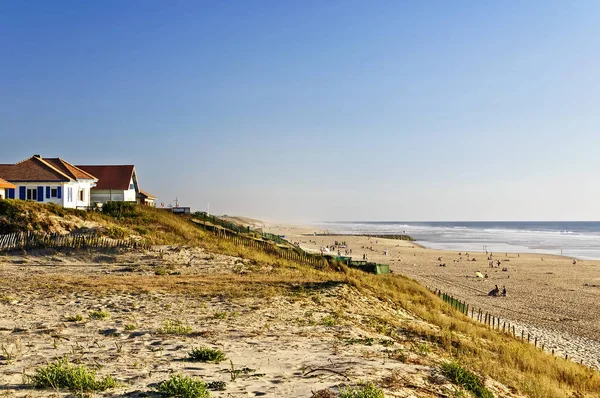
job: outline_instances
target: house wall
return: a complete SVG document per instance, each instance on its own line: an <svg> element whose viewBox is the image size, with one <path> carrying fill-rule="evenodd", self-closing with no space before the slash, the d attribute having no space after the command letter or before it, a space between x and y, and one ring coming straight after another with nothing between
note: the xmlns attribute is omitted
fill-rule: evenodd
<svg viewBox="0 0 600 398"><path fill-rule="evenodd" d="M120 190L112 189L114 190L103 189L99 189L93 188L91 191L91 203L104 203L110 201L119 201L136 202L137 198L136 189ZM133 178L130 182L130 186L134 185Z"/></svg>
<svg viewBox="0 0 600 398"><path fill-rule="evenodd" d="M0 199L4 199L6 198L8 194L7 195L7 190L3 188L1 188L0 191Z"/></svg>
<svg viewBox="0 0 600 398"><path fill-rule="evenodd" d="M26 200L26 196L22 198L20 194L21 192L21 187L25 187L27 189L38 189L38 187L42 187L43 191L43 195L42 200L37 200L38 202L43 203L54 203L63 206L63 199L58 197L54 198L47 198L46 191L48 187L52 188L56 188L60 187L62 195L64 196L64 183L60 182L29 182L25 183L19 182L13 182L14 185L16 185L15 194L15 199L21 199Z"/></svg>
<svg viewBox="0 0 600 398"><path fill-rule="evenodd" d="M127 201L136 202L137 200L137 194L133 178L130 181L130 187L135 187L124 191L124 200Z"/></svg>
<svg viewBox="0 0 600 398"><path fill-rule="evenodd" d="M65 184L63 195L63 206L70 208L88 207L92 204L91 197L91 190L93 185L96 185L91 181L79 180L77 181L73 181ZM83 190L83 200L80 200L79 193L80 190ZM69 193L72 192L72 195Z"/></svg>
<svg viewBox="0 0 600 398"><path fill-rule="evenodd" d="M43 195L40 201L39 194L37 202L42 203L53 203L67 208L88 207L90 206L90 189L94 182L82 180L84 181L60 182L61 183L54 182L50 183L46 182L26 182L28 183L13 182L17 187L15 191L15 198L26 200L26 196L21 199L21 187L25 187L25 189L37 189L42 186ZM47 192L47 186L51 189L60 187L60 197L48 197ZM84 192L84 196L83 200L79 200L79 191L81 188ZM72 196L68 194L72 191Z"/></svg>

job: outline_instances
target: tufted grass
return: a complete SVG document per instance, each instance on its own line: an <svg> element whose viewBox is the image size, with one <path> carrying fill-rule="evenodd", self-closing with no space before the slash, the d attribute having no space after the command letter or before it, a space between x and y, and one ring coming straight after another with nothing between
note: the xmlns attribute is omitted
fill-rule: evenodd
<svg viewBox="0 0 600 398"><path fill-rule="evenodd" d="M82 365L71 365L65 357L56 361L44 367L37 368L34 375L30 379L35 388L50 388L56 390L63 389L67 389L73 392L86 392L102 391L119 386L114 378L109 375L101 379L98 379L95 372Z"/></svg>
<svg viewBox="0 0 600 398"><path fill-rule="evenodd" d="M205 383L187 376L177 374L175 375L171 375L169 379L159 384L157 390L160 394L167 397L190 398L206 398L210 397L210 394Z"/></svg>

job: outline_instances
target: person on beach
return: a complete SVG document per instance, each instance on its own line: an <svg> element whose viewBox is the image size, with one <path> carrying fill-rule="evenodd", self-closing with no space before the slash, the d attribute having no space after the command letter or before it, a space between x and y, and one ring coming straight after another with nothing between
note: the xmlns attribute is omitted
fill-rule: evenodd
<svg viewBox="0 0 600 398"><path fill-rule="evenodd" d="M502 296L506 296L506 292L507 294L505 286L503 284L502 294L501 292Z"/></svg>
<svg viewBox="0 0 600 398"><path fill-rule="evenodd" d="M499 294L499 290L498 285L495 285L495 288L491 290L488 294L488 296L497 296Z"/></svg>

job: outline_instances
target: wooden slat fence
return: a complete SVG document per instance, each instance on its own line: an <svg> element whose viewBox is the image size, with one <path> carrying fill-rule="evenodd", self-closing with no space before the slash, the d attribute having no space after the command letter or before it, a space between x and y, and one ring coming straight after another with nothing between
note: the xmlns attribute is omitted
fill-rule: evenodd
<svg viewBox="0 0 600 398"><path fill-rule="evenodd" d="M551 349L547 350L541 338L536 337L526 330L521 326L516 326L508 320L498 317L480 308L477 310L475 306L471 305L437 289L432 289L428 287L428 289L453 308L476 321L481 322L491 329L510 335L517 339L533 344L537 348L555 355L555 349ZM568 354L564 354L564 359L569 359Z"/></svg>
<svg viewBox="0 0 600 398"><path fill-rule="evenodd" d="M18 250L27 250L45 248L71 248L75 249L86 248L124 248L149 249L150 246L146 243L128 239L112 239L100 236L97 234L73 234L43 233L30 231L28 232L20 232L9 234L0 235L0 252L6 252Z"/></svg>

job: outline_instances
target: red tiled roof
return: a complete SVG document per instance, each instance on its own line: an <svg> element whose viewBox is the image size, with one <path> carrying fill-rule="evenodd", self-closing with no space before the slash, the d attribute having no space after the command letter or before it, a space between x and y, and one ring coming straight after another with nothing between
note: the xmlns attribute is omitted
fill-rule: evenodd
<svg viewBox="0 0 600 398"><path fill-rule="evenodd" d="M145 191L140 189L139 192L140 195L145 197L149 199L156 199L157 197Z"/></svg>
<svg viewBox="0 0 600 398"><path fill-rule="evenodd" d="M52 182L70 181L76 179L56 168L39 157L35 156L14 164L10 164L0 165L0 177L6 180L16 182L37 181Z"/></svg>
<svg viewBox="0 0 600 398"><path fill-rule="evenodd" d="M96 177L73 165L60 158L44 158L43 160L59 170L64 173L76 179L88 179L97 180Z"/></svg>
<svg viewBox="0 0 600 398"><path fill-rule="evenodd" d="M97 177L98 181L95 189L112 189L125 190L129 189L130 184L135 168L133 165L100 165L96 166L90 165L78 165L76 167L88 173Z"/></svg>
<svg viewBox="0 0 600 398"><path fill-rule="evenodd" d="M6 181L1 178L0 179L0 189L11 189L9 188L15 189L16 187L16 186Z"/></svg>

